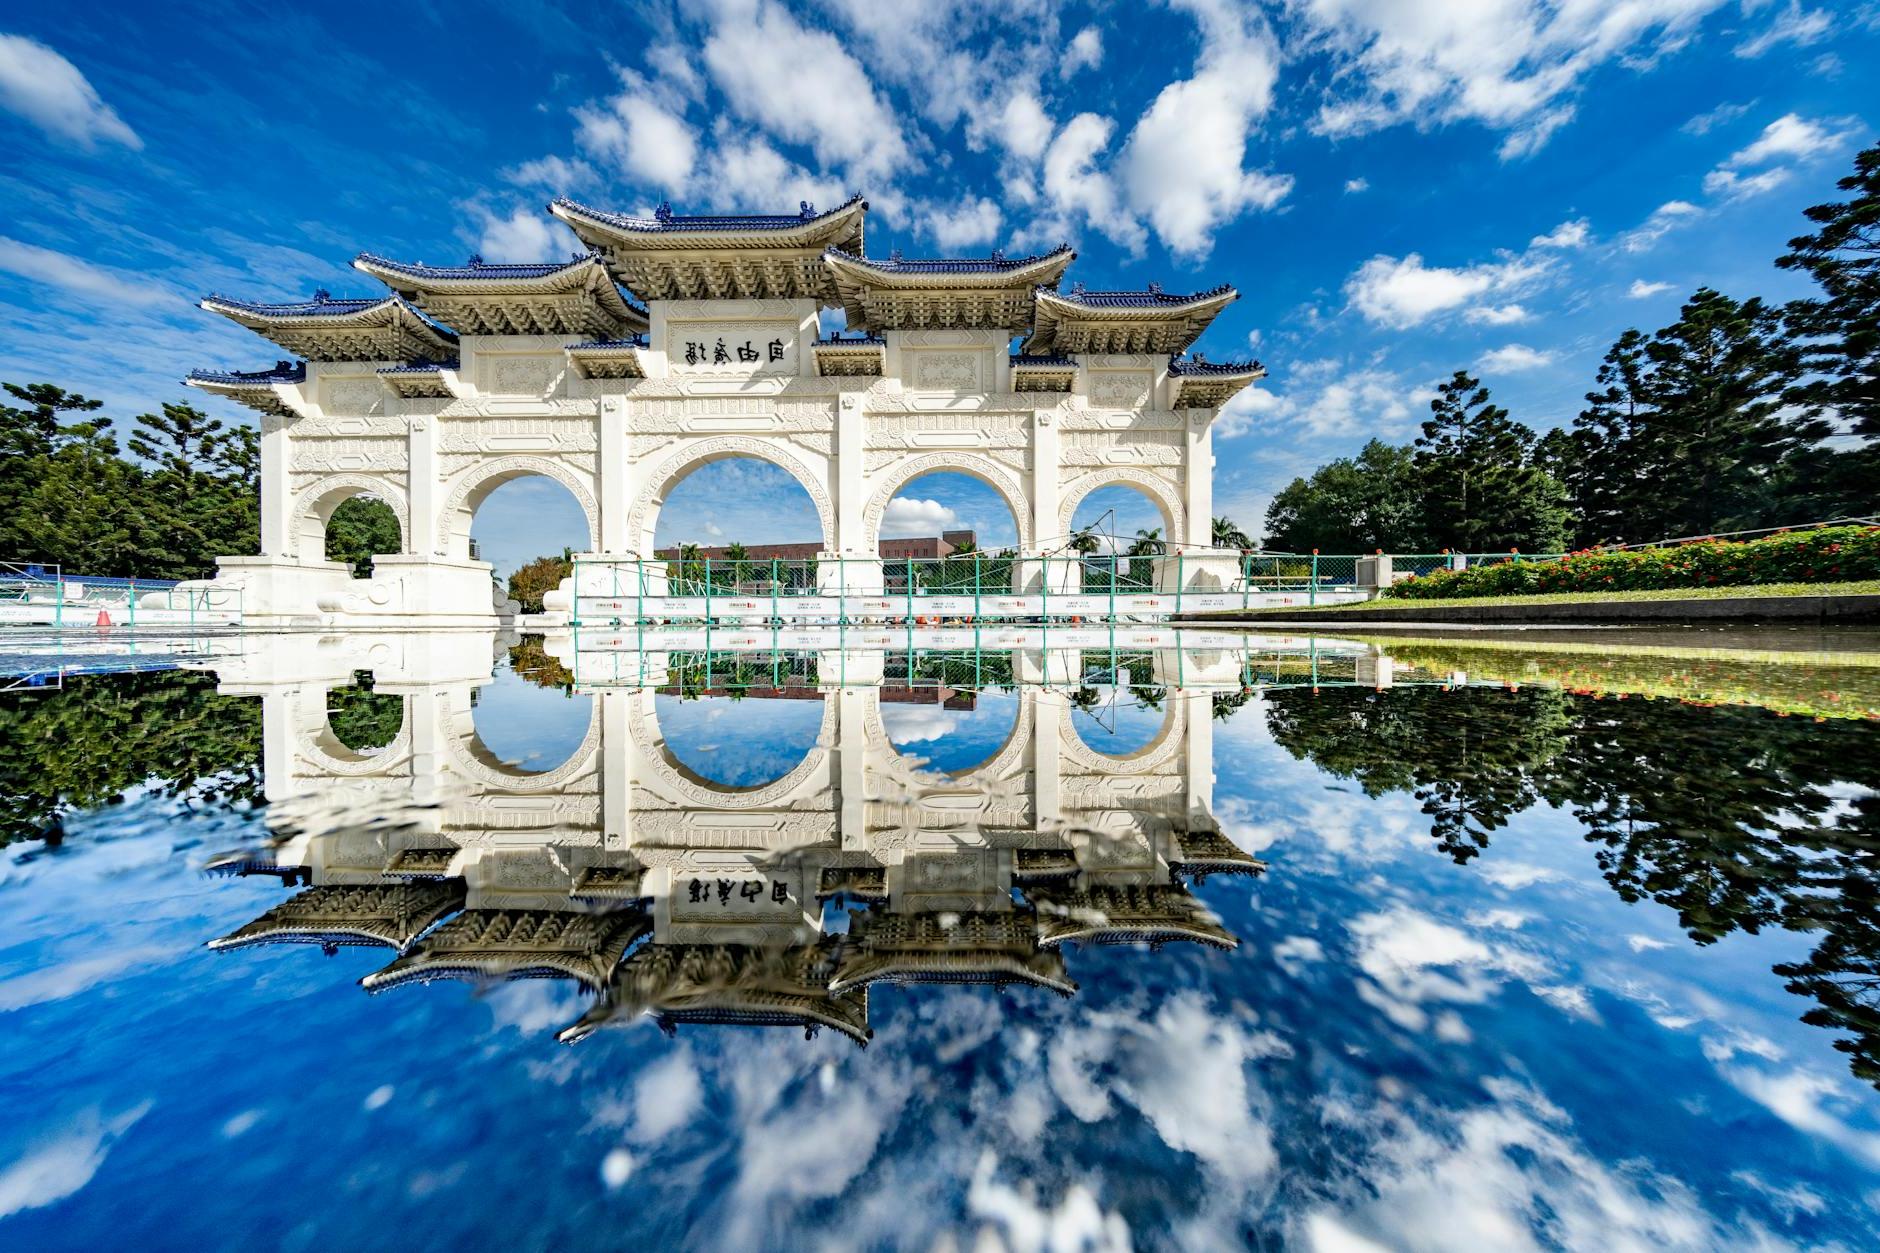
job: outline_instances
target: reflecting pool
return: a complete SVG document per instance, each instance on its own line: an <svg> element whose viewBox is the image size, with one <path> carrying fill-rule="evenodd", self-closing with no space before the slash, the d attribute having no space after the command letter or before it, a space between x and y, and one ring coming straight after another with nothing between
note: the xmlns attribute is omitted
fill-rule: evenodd
<svg viewBox="0 0 1880 1253"><path fill-rule="evenodd" d="M1137 629L900 631L664 631L522 640L473 633L249 636L0 660L0 1248L468 1248L1375 1249L1874 1247L1880 1190L1880 650L1861 638L1770 635L1336 639Z"/></svg>

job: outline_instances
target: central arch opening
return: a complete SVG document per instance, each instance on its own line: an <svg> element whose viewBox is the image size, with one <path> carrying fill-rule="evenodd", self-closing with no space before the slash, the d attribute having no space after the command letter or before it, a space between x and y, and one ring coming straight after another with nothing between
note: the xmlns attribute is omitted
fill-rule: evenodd
<svg viewBox="0 0 1880 1253"><path fill-rule="evenodd" d="M1083 586L1086 591L1155 591L1157 559L1178 550L1172 520L1162 505L1142 489L1122 482L1095 487L1078 503L1072 515L1070 544L1083 558Z"/></svg>
<svg viewBox="0 0 1880 1253"><path fill-rule="evenodd" d="M493 584L524 613L542 613L544 595L555 590L573 572L572 555L597 548L588 509L567 483L542 469L511 467L494 472L475 485L446 516L447 544L454 555L491 562Z"/></svg>
<svg viewBox="0 0 1880 1253"><path fill-rule="evenodd" d="M713 593L768 595L774 582L787 592L814 588L819 575L819 555L831 546L814 498L788 469L753 455L731 454L704 460L680 472L655 503L651 542L652 556L664 566L674 594L701 595L709 585Z"/></svg>
<svg viewBox="0 0 1880 1253"><path fill-rule="evenodd" d="M989 481L966 470L941 469L920 474L900 486L889 499L882 514L877 545L883 564L884 587L888 593L943 594L1010 591L1020 536L1018 518L1004 494Z"/></svg>
<svg viewBox="0 0 1880 1253"><path fill-rule="evenodd" d="M544 775L565 763L585 742L593 717L593 697L541 671L538 659L518 647L494 673L491 681L471 692L471 722L474 739L484 761L517 776Z"/></svg>

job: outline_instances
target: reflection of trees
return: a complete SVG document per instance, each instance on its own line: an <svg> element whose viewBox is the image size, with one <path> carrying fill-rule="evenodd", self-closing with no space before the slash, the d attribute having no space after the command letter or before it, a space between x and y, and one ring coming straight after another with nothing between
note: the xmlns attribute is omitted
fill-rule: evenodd
<svg viewBox="0 0 1880 1253"><path fill-rule="evenodd" d="M1851 1055L1854 1072L1880 1087L1880 741L1863 722L1790 719L1752 708L1695 706L1666 701L1602 700L1552 689L1467 688L1451 691L1428 689L1280 691L1267 694L1268 723L1278 743L1334 775L1357 780L1369 796L1408 790L1421 800L1435 839L1460 863L1488 845L1489 833L1540 799L1567 808L1583 823L1607 883L1627 901L1649 899L1673 909L1692 940L1705 945L1738 930L1753 934L1770 925L1821 935L1808 959L1775 968L1791 990L1815 1000L1804 1021L1850 1032L1835 1045Z"/></svg>
<svg viewBox="0 0 1880 1253"><path fill-rule="evenodd" d="M8 697L0 706L0 846L21 839L60 840L66 813L114 803L129 789L147 783L191 805L218 806L260 799L261 718L259 701L217 694L214 675L166 672L72 678L61 692Z"/></svg>
<svg viewBox="0 0 1880 1253"><path fill-rule="evenodd" d="M1540 798L1535 773L1559 751L1566 717L1563 693L1535 688L1512 693L1471 687L1449 692L1433 688L1406 688L1375 695L1359 689L1274 691L1268 695L1268 721L1277 742L1296 757L1307 758L1329 773L1358 782L1368 796L1406 790L1418 798L1441 848L1461 863L1488 846L1489 834Z"/></svg>
<svg viewBox="0 0 1880 1253"><path fill-rule="evenodd" d="M327 694L327 718L334 735L348 748L358 752L380 749L391 743L403 725L404 699L400 695L377 693L373 688L370 672L360 671L353 687L332 688Z"/></svg>
<svg viewBox="0 0 1880 1253"><path fill-rule="evenodd" d="M541 687L559 690L571 698L574 693L574 676L566 666L545 651L544 637L537 635L524 635L520 643L510 647L508 654L511 671L531 684Z"/></svg>

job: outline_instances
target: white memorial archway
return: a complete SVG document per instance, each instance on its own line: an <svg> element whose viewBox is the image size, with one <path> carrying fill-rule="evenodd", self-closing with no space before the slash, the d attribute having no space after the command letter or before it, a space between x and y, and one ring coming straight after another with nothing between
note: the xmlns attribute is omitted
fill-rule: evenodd
<svg viewBox="0 0 1880 1253"><path fill-rule="evenodd" d="M580 505L590 534L589 564L649 561L659 508L674 482L717 457L752 456L783 468L811 494L821 523L821 586L844 601L882 589L878 542L882 515L898 486L937 469L965 473L992 487L1014 511L1021 553L1013 590L1040 590L1039 559L1064 561L1075 504L1094 487L1120 482L1143 489L1163 511L1183 562L1157 578L1220 588L1238 556L1211 546L1212 422L1224 401L1264 373L1256 362L1213 363L1183 354L1236 293L1059 290L1073 251L967 260L870 259L863 245L867 204L858 197L829 210L765 216L624 216L561 200L550 207L592 251L569 262L429 267L361 255L354 266L389 288L389 295L268 305L212 296L201 304L269 338L296 358L254 373L195 372L191 385L238 400L261 413L261 555L225 559L217 581L241 587L249 621L337 626L490 626L502 611L489 564L471 559L467 527L481 498L506 480L537 473L564 485ZM382 497L399 513L404 552L377 559L373 578L354 588L316 545L334 505L357 491ZM819 316L840 307L851 334L821 336Z"/></svg>

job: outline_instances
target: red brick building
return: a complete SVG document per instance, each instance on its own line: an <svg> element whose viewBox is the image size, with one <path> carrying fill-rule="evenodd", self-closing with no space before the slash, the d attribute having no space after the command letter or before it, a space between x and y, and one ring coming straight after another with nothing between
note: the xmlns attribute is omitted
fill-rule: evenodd
<svg viewBox="0 0 1880 1253"><path fill-rule="evenodd" d="M878 542L878 553L883 558L906 559L928 559L946 557L963 548L976 547L975 533L970 530L949 530L937 537L885 538ZM749 561L802 560L816 557L823 548L821 542L746 544L745 555ZM700 546L698 554L700 558L714 561L728 559L730 552L729 546ZM677 560L680 548L673 546L656 550L655 557L662 560Z"/></svg>

